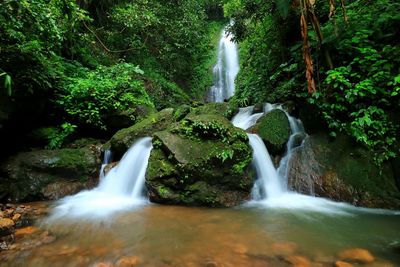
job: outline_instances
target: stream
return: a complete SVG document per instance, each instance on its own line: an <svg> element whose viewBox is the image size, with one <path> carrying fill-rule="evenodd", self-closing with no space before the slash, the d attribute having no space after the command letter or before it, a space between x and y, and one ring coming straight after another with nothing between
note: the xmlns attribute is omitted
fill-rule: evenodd
<svg viewBox="0 0 400 267"><path fill-rule="evenodd" d="M250 145L253 149L253 166L257 178L252 193L252 200L236 208L218 209L157 205L149 203L146 197L144 184L146 168L152 147L151 138L147 137L139 140L130 148L118 165L104 176L103 168L110 161L111 153L107 152L102 166L100 183L98 187L89 191L84 191L56 202L40 203L50 214L41 216L33 225L17 229L14 242L10 249L0 252L0 267L17 266L47 267L88 266L104 267L108 266L213 267L242 267L292 266L299 267L318 266L322 267L335 266L339 267L360 266L379 267L400 266L400 212L384 210L359 208L346 204L291 192L287 188L287 168L292 149L300 145L294 141L299 135L306 136L301 122L286 113L291 127L291 135L279 167L275 168L261 138L254 134L248 134ZM214 70L214 84L209 93L209 102L221 102L233 95L234 78L238 71L237 49L223 30L219 47L219 58ZM233 125L247 130L264 114L273 109L283 109L278 105L266 104L262 113L253 113L253 107L242 108L232 121Z"/></svg>

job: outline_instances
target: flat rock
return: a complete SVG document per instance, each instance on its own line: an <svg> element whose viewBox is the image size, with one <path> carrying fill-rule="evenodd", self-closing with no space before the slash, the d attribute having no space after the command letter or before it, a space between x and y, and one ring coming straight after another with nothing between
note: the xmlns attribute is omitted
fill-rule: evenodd
<svg viewBox="0 0 400 267"><path fill-rule="evenodd" d="M374 257L368 250L360 248L355 248L351 249L348 249L343 251L339 253L339 258L343 260L346 260L351 262L365 264L374 262L375 258Z"/></svg>

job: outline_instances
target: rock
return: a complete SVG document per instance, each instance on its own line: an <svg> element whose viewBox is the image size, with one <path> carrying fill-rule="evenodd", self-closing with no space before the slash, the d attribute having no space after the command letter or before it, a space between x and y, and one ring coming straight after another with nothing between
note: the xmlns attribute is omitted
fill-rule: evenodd
<svg viewBox="0 0 400 267"><path fill-rule="evenodd" d="M299 192L329 198L338 201L348 202L354 205L375 208L385 208L400 209L400 192L396 186L392 166L388 163L383 164L381 168L377 167L373 160L374 155L365 148L353 142L348 136L339 135L334 141L325 134L320 133L306 137L301 148L295 149L289 163L289 179L288 184L290 189Z"/></svg>
<svg viewBox="0 0 400 267"><path fill-rule="evenodd" d="M152 114L140 122L128 128L123 129L119 131L111 138L110 143L111 148L113 152L117 157L121 157L137 139L148 136L151 136L154 132L166 129L168 127L175 122L174 113L174 109L168 108L156 113Z"/></svg>
<svg viewBox="0 0 400 267"><path fill-rule="evenodd" d="M360 248L356 248L352 249L348 249L343 251L339 253L339 259L344 260L352 262L364 264L368 263L372 263L375 259L374 257L368 250Z"/></svg>
<svg viewBox="0 0 400 267"><path fill-rule="evenodd" d="M289 121L285 112L279 109L274 109L266 114L258 120L257 124L250 129L250 132L257 133L263 140L268 150L272 154L279 154L283 152L285 148L285 145L289 139L291 133Z"/></svg>
<svg viewBox="0 0 400 267"><path fill-rule="evenodd" d="M45 186L41 191L45 199L50 200L57 200L61 198L66 196L75 194L83 190L88 188L88 184L77 181L70 181L62 180L60 181L56 181Z"/></svg>
<svg viewBox="0 0 400 267"><path fill-rule="evenodd" d="M292 242L281 242L279 243L274 243L271 248L273 253L276 255L289 255L294 254L298 247L298 246L296 243Z"/></svg>
<svg viewBox="0 0 400 267"><path fill-rule="evenodd" d="M13 201L27 201L55 198L57 194L49 194L49 198L42 194L50 191L45 188L50 184L62 181L77 182L81 183L84 187L89 187L94 178L98 178L98 170L100 161L99 156L99 150L93 147L84 147L86 148L74 149L40 150L20 153L6 161L0 168L0 171L7 174L5 179L2 179L0 186L0 196L4 194Z"/></svg>
<svg viewBox="0 0 400 267"><path fill-rule="evenodd" d="M201 106L195 108L191 110L191 115L215 115L224 116L224 117L229 120L233 118L232 117L238 113L239 109L237 105L232 102L226 102L222 103L207 103Z"/></svg>
<svg viewBox="0 0 400 267"><path fill-rule="evenodd" d="M19 220L20 219L22 215L18 213L17 213L13 215L12 220L15 222Z"/></svg>
<svg viewBox="0 0 400 267"><path fill-rule="evenodd" d="M118 260L116 264L116 267L132 267L136 266L140 264L140 260L139 257L135 256L131 256L133 257L124 257Z"/></svg>
<svg viewBox="0 0 400 267"><path fill-rule="evenodd" d="M138 105L133 108L129 110L122 111L118 111L118 112L113 114L109 114L105 119L105 123L107 126L107 128L117 130L128 127L143 120L143 119L156 112L155 108L154 108L150 106L142 105Z"/></svg>
<svg viewBox="0 0 400 267"><path fill-rule="evenodd" d="M14 226L15 224L13 220L7 218L4 218L0 219L0 237L8 235L13 233L14 231Z"/></svg>
<svg viewBox="0 0 400 267"><path fill-rule="evenodd" d="M3 219L5 215L4 214L0 209L0 220L2 217Z"/></svg>
<svg viewBox="0 0 400 267"><path fill-rule="evenodd" d="M311 263L306 257L298 255L290 255L285 258L287 262L291 264L291 266L296 267L310 267L311 265Z"/></svg>
<svg viewBox="0 0 400 267"><path fill-rule="evenodd" d="M355 266L350 263L343 261L336 261L334 264L335 267L353 267Z"/></svg>
<svg viewBox="0 0 400 267"><path fill-rule="evenodd" d="M93 266L96 267L114 267L114 265L112 263L108 262L99 262L101 263L97 263Z"/></svg>
<svg viewBox="0 0 400 267"><path fill-rule="evenodd" d="M27 227L16 229L15 234L16 236L20 236L29 235L35 233L39 231L39 228L38 228L34 226L29 226Z"/></svg>
<svg viewBox="0 0 400 267"><path fill-rule="evenodd" d="M246 133L242 130L232 126L230 122L222 116L216 115L197 115L190 113L183 121L171 126L169 130L154 133L153 146L146 175L146 183L151 201L161 203L201 206L226 207L237 205L249 198L253 182L248 168L251 161L251 150L248 145L248 139Z"/></svg>

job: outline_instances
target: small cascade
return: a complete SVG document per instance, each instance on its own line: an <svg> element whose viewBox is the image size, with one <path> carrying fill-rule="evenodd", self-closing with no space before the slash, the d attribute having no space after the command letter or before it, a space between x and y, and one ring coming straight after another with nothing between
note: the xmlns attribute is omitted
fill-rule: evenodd
<svg viewBox="0 0 400 267"><path fill-rule="evenodd" d="M110 170L101 182L98 187L88 191L83 191L75 195L64 198L58 202L49 220L67 217L71 218L76 217L83 217L87 218L98 217L104 217L114 212L129 209L135 206L142 205L148 201L145 195L145 175L152 146L151 138L147 137L139 140L126 152L117 166Z"/></svg>
<svg viewBox="0 0 400 267"><path fill-rule="evenodd" d="M250 107L240 108L238 113L234 116L231 122L236 127L246 130L255 125L257 121L264 113L257 113L253 114L254 106L248 106Z"/></svg>
<svg viewBox="0 0 400 267"><path fill-rule="evenodd" d="M280 179L262 139L258 135L254 134L248 134L250 146L253 148L253 161L252 163L256 171L257 175L257 179L253 187L252 191L252 195L254 200L260 200L268 198L272 198L276 197L280 195L284 192L284 188L281 183Z"/></svg>
<svg viewBox="0 0 400 267"><path fill-rule="evenodd" d="M239 65L237 47L235 43L231 39L229 35L226 30L223 30L219 43L218 52L218 57L217 62L213 69L213 85L210 89L207 98L208 102L224 102L224 100L229 98L233 96L234 92L234 83L236 76L239 71Z"/></svg>
<svg viewBox="0 0 400 267"><path fill-rule="evenodd" d="M105 167L109 164L111 163L112 159L112 153L111 149L106 149L104 152L103 161L101 166L99 175L100 181L104 179L105 175Z"/></svg>
<svg viewBox="0 0 400 267"><path fill-rule="evenodd" d="M306 135L304 128L302 124L301 120L295 118L287 114L290 125L291 130L291 134L288 141L286 145L286 152L284 156L281 160L277 171L283 182L286 188L288 185L289 163L295 148L302 144L303 141Z"/></svg>

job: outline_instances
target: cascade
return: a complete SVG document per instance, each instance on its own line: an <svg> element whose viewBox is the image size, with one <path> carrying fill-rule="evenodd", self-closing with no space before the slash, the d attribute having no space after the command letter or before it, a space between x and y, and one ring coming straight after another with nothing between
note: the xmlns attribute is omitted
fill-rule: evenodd
<svg viewBox="0 0 400 267"><path fill-rule="evenodd" d="M104 152L103 161L100 169L100 173L99 175L100 181L104 179L105 175L105 167L109 164L111 163L112 157L112 151L110 149L106 149Z"/></svg>
<svg viewBox="0 0 400 267"><path fill-rule="evenodd" d="M239 70L239 63L238 58L237 47L235 43L231 39L229 35L226 30L223 30L219 43L218 52L218 57L217 62L213 69L213 85L209 90L207 98L208 102L222 102L227 99L233 96L234 92L234 84L235 78Z"/></svg>
<svg viewBox="0 0 400 267"><path fill-rule="evenodd" d="M118 165L110 170L100 182L99 186L89 191L83 191L75 195L64 198L59 202L49 220L65 217L103 217L117 211L124 210L147 203L147 199L144 194L145 186L145 175L152 146L151 138L147 137L139 140L131 146L122 158Z"/></svg>

